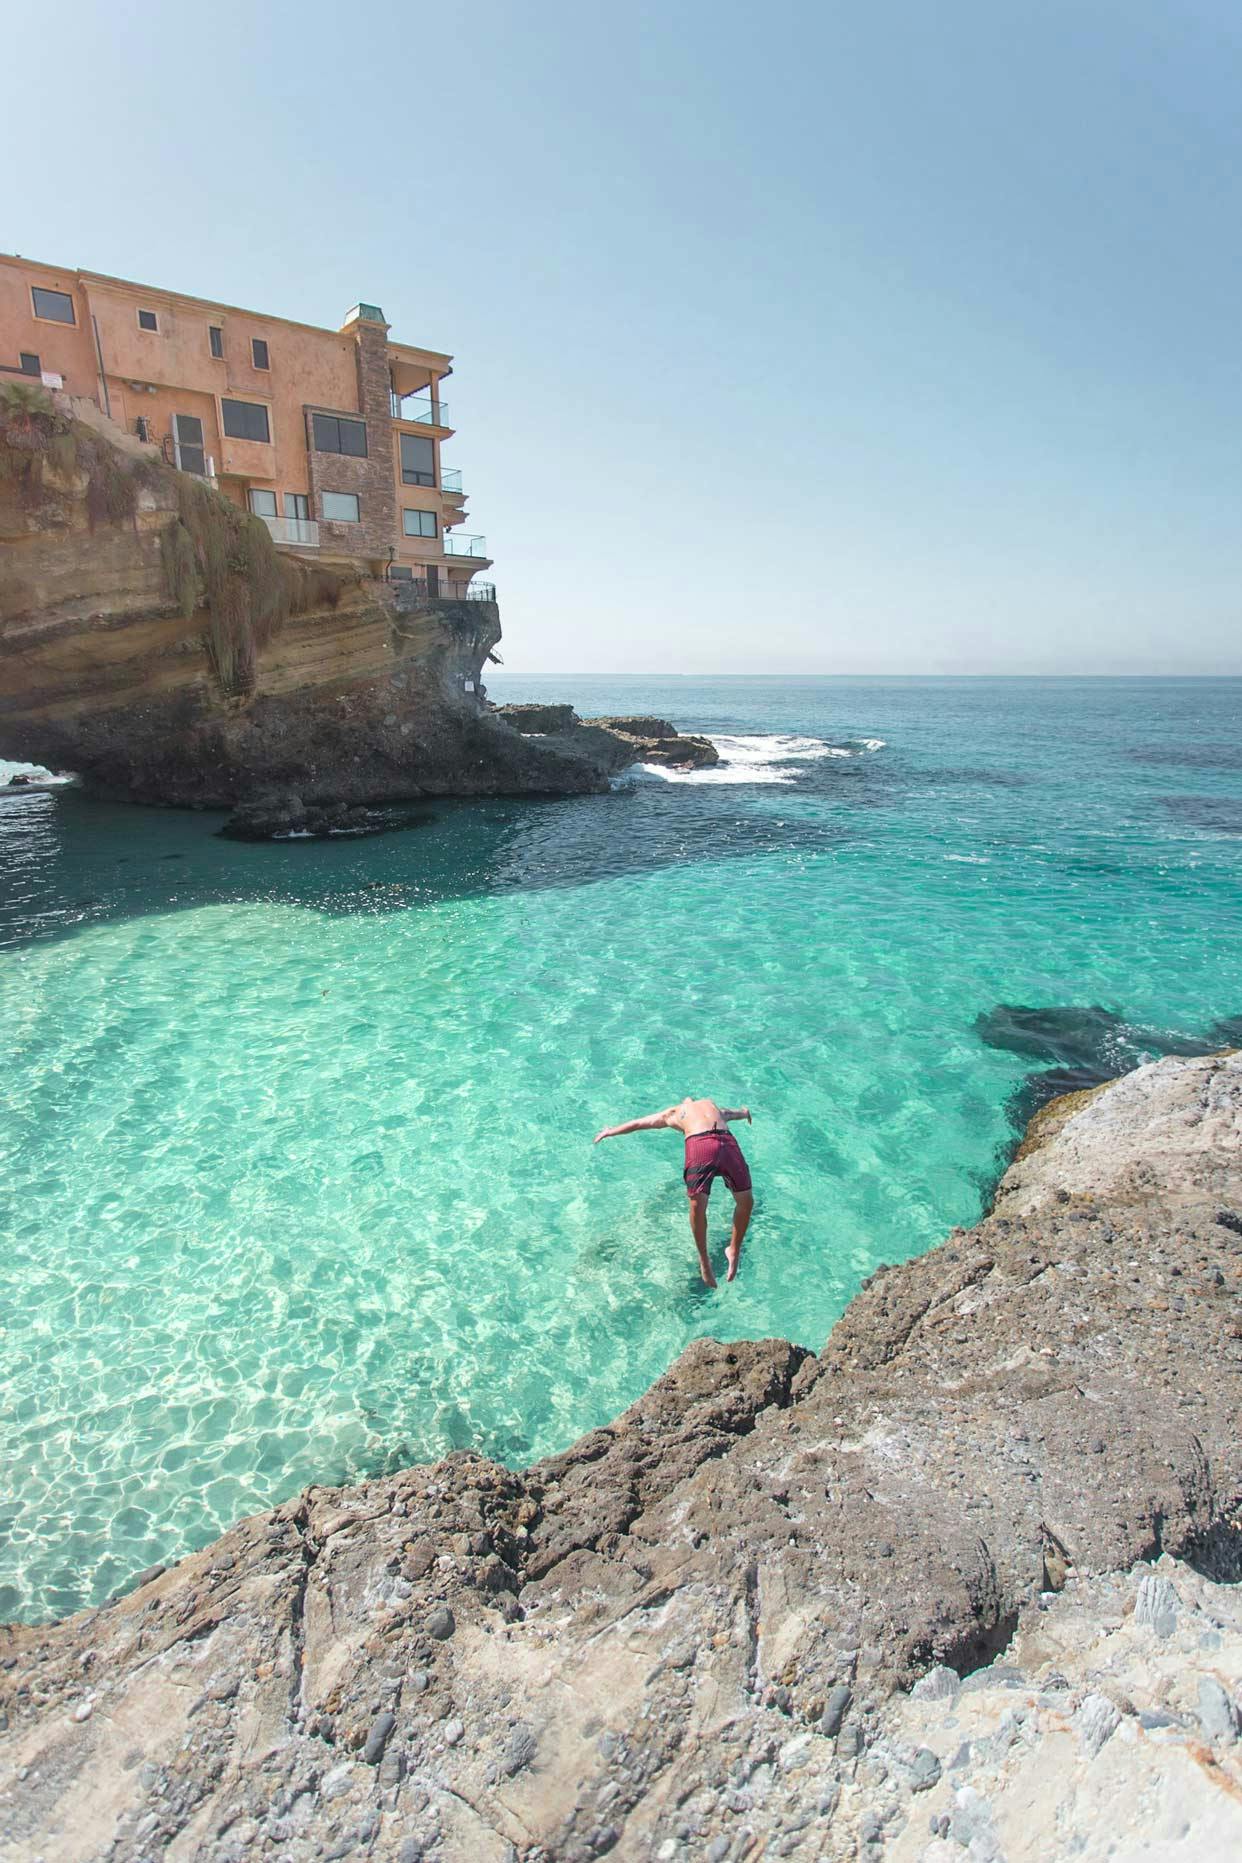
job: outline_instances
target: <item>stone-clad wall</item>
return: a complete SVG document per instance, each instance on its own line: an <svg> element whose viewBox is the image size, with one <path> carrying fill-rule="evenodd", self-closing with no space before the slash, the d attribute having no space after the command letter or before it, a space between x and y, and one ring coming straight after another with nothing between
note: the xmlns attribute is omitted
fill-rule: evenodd
<svg viewBox="0 0 1242 1863"><path fill-rule="evenodd" d="M388 561L396 539L396 506L392 455L390 385L386 325L361 321L355 325L358 394L356 410L305 407L312 515L321 525L321 544L380 563ZM312 416L315 412L360 415L367 422L367 458L315 451ZM322 513L323 490L358 494L361 524L353 525L324 520Z"/></svg>

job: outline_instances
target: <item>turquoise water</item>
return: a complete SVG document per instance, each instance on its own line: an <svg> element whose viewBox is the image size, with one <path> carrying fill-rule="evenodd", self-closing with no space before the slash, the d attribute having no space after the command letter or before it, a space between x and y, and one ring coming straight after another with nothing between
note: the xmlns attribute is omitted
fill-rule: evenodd
<svg viewBox="0 0 1242 1863"><path fill-rule="evenodd" d="M684 781L642 772L609 797L433 808L406 832L368 841L253 847L215 839L219 818L95 806L70 793L0 800L0 1029L7 1054L3 1148L5 1296L0 1328L0 1617L40 1619L104 1597L133 1571L202 1543L236 1518L316 1480L339 1481L469 1444L515 1463L558 1447L626 1405L694 1335L786 1335L817 1347L866 1273L974 1220L1011 1128L1005 1105L1033 1062L981 1042L974 1021L998 1003L1106 1005L1136 1023L1192 1034L1241 1010L1242 682L496 680L493 697L574 697L582 710L654 710L725 741L730 766ZM697 1282L672 1135L641 1134L592 1149L597 1127L660 1107L688 1091L751 1104L757 1211L739 1282L710 1293ZM720 1257L730 1199L716 1194L712 1237Z"/></svg>

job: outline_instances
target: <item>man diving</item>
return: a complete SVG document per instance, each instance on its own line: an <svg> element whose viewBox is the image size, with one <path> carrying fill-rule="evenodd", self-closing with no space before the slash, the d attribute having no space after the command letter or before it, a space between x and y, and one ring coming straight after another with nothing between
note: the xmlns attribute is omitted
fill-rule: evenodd
<svg viewBox="0 0 1242 1863"><path fill-rule="evenodd" d="M708 1203L712 1181L720 1176L735 1198L731 1238L726 1251L728 1282L735 1278L754 1201L749 1170L739 1145L727 1128L728 1121L752 1120L749 1108L727 1109L706 1098L687 1098L661 1112L600 1130L593 1142L641 1130L674 1129L682 1132L685 1139L684 1179L689 1199L690 1225L698 1253L702 1279L709 1288L718 1286L708 1255L707 1226Z"/></svg>

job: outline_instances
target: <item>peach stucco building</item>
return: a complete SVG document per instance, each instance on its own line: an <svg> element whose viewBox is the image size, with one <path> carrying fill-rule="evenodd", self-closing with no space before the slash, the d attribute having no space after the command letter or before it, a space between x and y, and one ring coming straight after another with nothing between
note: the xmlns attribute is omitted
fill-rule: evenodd
<svg viewBox="0 0 1242 1863"><path fill-rule="evenodd" d="M226 496L260 515L282 547L362 564L374 575L415 582L432 599L493 593L470 579L490 566L483 539L458 530L466 515L459 473L442 464L442 444L453 435L440 387L453 362L447 354L393 341L379 306L358 304L337 332L117 278L0 255L0 381L33 378L93 402L118 425L159 447L170 464L211 478Z"/></svg>

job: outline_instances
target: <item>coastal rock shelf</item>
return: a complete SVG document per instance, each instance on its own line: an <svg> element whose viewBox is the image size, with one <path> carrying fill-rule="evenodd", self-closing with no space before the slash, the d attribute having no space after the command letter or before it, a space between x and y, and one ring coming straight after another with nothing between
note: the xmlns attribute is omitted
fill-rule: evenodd
<svg viewBox="0 0 1242 1863"><path fill-rule="evenodd" d="M0 413L0 756L76 772L89 790L126 800L193 807L232 807L292 791L309 808L446 796L572 794L604 791L614 759L591 756L588 745L545 747L497 721L483 700L482 673L502 634L495 601L422 599L400 588L276 549L263 524L90 409L60 398L27 411Z"/></svg>
<svg viewBox="0 0 1242 1863"><path fill-rule="evenodd" d="M784 1342L697 1343L616 1423L519 1474L467 1453L348 1490L313 1489L146 1581L117 1604L49 1627L0 1631L0 1856L54 1859L329 1857L501 1859L876 1858L1222 1857L1242 1850L1242 1601L1242 1323L1242 1054L1158 1061L1036 1119L987 1219L919 1259L874 1274L816 1357Z"/></svg>
<svg viewBox="0 0 1242 1863"><path fill-rule="evenodd" d="M572 705L524 703L498 707L497 716L524 736L540 738L548 748L573 757L588 757L613 774L637 764L655 764L667 768L692 770L709 767L721 761L719 749L706 737L681 733L667 720L645 715L580 718Z"/></svg>

